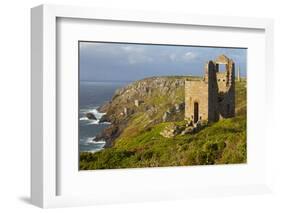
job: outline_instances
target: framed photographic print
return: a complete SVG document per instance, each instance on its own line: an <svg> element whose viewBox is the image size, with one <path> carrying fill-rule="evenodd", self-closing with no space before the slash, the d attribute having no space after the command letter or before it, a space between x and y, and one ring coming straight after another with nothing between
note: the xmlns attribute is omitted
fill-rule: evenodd
<svg viewBox="0 0 281 213"><path fill-rule="evenodd" d="M247 48L212 47L173 45L118 43L79 41L79 143L80 163L79 170L161 167L247 163L246 132L246 113L247 103L246 99L247 81L246 73L247 65Z"/></svg>
<svg viewBox="0 0 281 213"><path fill-rule="evenodd" d="M32 203L42 207L66 206L124 202L138 202L146 200L161 200L205 196L263 193L270 192L270 135L269 120L273 114L270 78L273 74L272 51L273 46L272 35L273 26L272 20L266 19L202 16L194 16L183 14L167 14L132 11L104 10L89 8L44 5L32 9L32 163L32 187L31 191ZM258 115L265 122L255 122Z"/></svg>

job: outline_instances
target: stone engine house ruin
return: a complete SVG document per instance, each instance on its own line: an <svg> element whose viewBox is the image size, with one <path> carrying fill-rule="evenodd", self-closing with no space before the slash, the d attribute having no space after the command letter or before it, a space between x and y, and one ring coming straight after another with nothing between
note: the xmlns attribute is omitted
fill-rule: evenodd
<svg viewBox="0 0 281 213"><path fill-rule="evenodd" d="M233 117L235 116L235 64L232 59L230 59L224 55L220 55L215 61L210 61L206 63L205 68L205 73L202 79L186 79L185 84L185 119L191 121L195 124L200 120L205 120L211 122L215 122L219 120L219 119Z"/></svg>

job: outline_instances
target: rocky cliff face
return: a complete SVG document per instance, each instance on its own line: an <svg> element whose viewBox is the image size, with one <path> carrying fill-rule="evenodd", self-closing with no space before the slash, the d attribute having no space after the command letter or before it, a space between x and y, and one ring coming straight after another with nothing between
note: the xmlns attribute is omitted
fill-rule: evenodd
<svg viewBox="0 0 281 213"><path fill-rule="evenodd" d="M99 108L99 111L107 113L102 119L102 121L108 121L112 124L94 139L96 140L100 140L102 139L106 141L106 147L110 147L114 145L114 142L123 131L125 129L135 120L140 119L142 120L141 124L143 129L147 128L158 123L170 121L178 121L184 119L184 85L185 77L179 76L175 76L171 77L154 77L148 78L134 82L123 88L116 91L111 101Z"/></svg>

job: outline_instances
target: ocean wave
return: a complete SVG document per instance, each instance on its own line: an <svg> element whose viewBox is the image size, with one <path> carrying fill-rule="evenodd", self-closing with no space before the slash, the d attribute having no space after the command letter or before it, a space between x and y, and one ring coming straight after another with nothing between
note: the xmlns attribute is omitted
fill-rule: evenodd
<svg viewBox="0 0 281 213"><path fill-rule="evenodd" d="M94 125L100 124L99 121L100 120L89 120L88 126L89 125L93 125L96 124Z"/></svg>
<svg viewBox="0 0 281 213"><path fill-rule="evenodd" d="M82 117L80 118L78 119L80 120L90 120L86 117Z"/></svg>
<svg viewBox="0 0 281 213"><path fill-rule="evenodd" d="M102 140L100 141L95 141L93 140L97 137L89 137L86 141L86 143L91 144L104 144L107 142Z"/></svg>
<svg viewBox="0 0 281 213"><path fill-rule="evenodd" d="M112 123L108 122L101 122L98 124L106 124L110 125Z"/></svg>
<svg viewBox="0 0 281 213"><path fill-rule="evenodd" d="M112 124L109 122L100 122L100 120L97 120L89 119L86 117L83 117L79 118L79 120L83 121L87 121L89 122L85 124L87 125L100 124Z"/></svg>
<svg viewBox="0 0 281 213"><path fill-rule="evenodd" d="M106 142L104 141L92 141L88 143L93 144L98 144L105 145Z"/></svg>
<svg viewBox="0 0 281 213"><path fill-rule="evenodd" d="M98 108L93 108L95 109L83 109L80 111L84 113L82 114L91 113L98 119L95 120L87 118L89 117L84 116L79 118L79 120L84 121L89 121L88 125L99 124L112 124L109 122L100 122L100 120L106 113L99 112L97 109Z"/></svg>
<svg viewBox="0 0 281 213"><path fill-rule="evenodd" d="M86 152L90 152L93 153L103 150L106 143L106 142L102 140L100 141L94 141L95 137L91 137L87 139L85 144L83 145L96 145L92 148L89 148L91 149L86 151Z"/></svg>
<svg viewBox="0 0 281 213"><path fill-rule="evenodd" d="M98 121L99 120L103 117L101 116L103 116L107 113L102 113L100 112L95 108L89 111L89 112L94 114Z"/></svg>

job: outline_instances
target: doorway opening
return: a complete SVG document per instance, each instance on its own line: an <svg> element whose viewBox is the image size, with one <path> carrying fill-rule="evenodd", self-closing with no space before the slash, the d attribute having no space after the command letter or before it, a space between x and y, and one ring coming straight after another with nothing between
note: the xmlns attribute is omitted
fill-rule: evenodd
<svg viewBox="0 0 281 213"><path fill-rule="evenodd" d="M199 106L198 102L195 102L194 105L194 123L197 123L199 116Z"/></svg>

